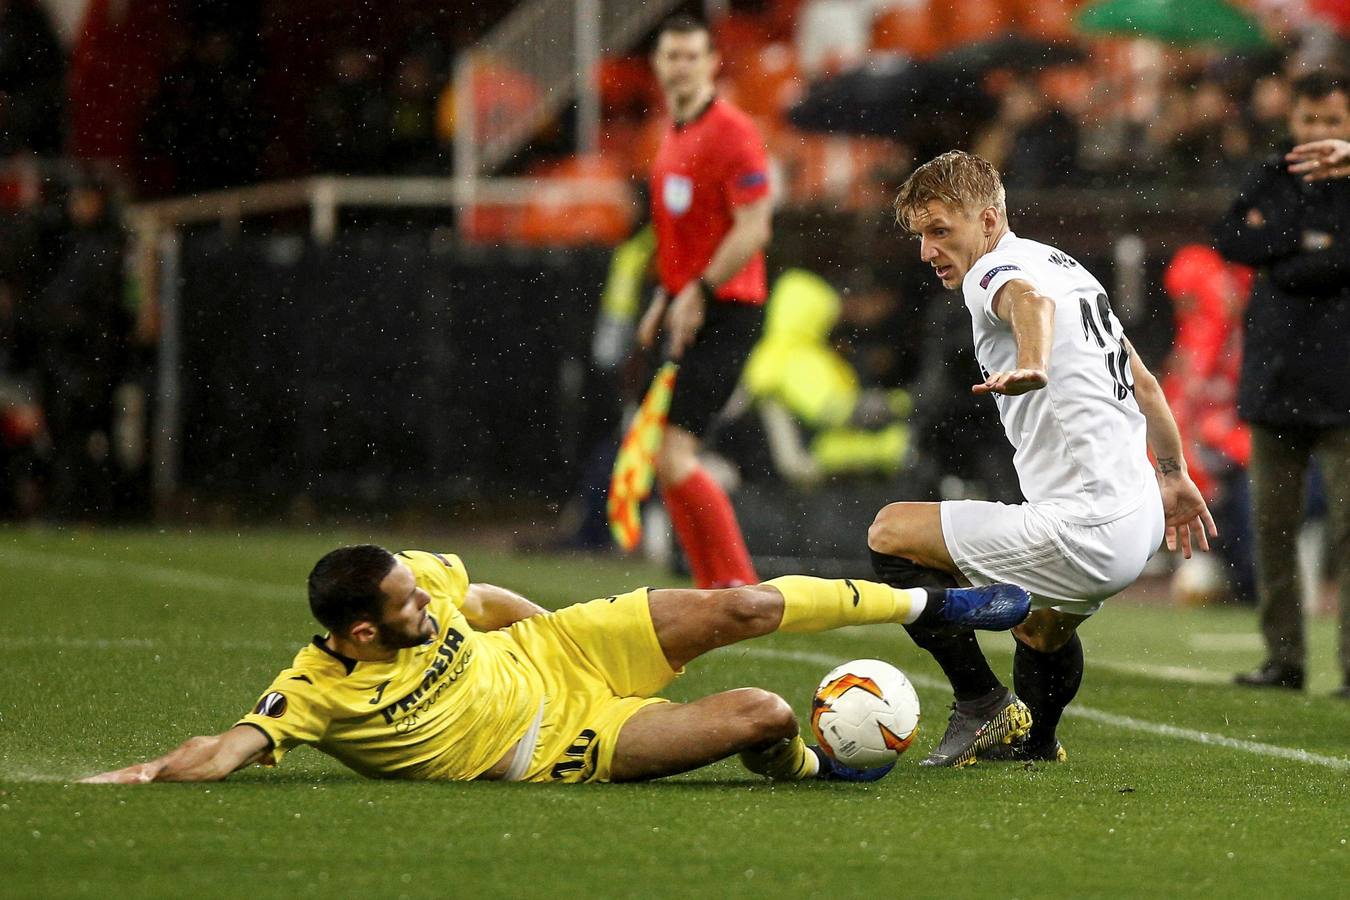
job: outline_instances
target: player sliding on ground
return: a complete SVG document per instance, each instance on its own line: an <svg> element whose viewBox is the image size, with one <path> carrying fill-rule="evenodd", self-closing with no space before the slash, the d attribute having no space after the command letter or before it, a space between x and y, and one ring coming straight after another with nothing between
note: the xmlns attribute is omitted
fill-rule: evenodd
<svg viewBox="0 0 1350 900"><path fill-rule="evenodd" d="M868 774L845 769L802 740L791 706L775 694L755 688L732 690L680 705L655 697L688 663L711 650L777 631L814 632L851 625L888 623L1004 630L1024 620L1030 596L1012 584L949 590L899 589L872 582L789 576L756 585L720 590L636 590L549 612L505 588L471 582L458 557L418 551L395 553L364 544L331 551L316 564L308 579L310 611L329 633L301 649L248 714L219 736L194 737L163 757L85 779L96 784L219 780L249 764L275 765L294 747L309 744L363 775L380 778L586 782L637 781L693 770L738 753L751 771L778 779L868 780Z"/></svg>
<svg viewBox="0 0 1350 900"><path fill-rule="evenodd" d="M1061 715L1078 690L1083 670L1082 646L1075 630L1110 597L1133 582L1163 540L1189 557L1193 541L1208 550L1206 534L1215 534L1213 519L1187 472L1178 431L1158 383L1134 352L1099 282L1073 258L1049 245L1021 238L1009 230L1003 185L992 165L979 157L953 150L922 165L904 183L894 204L899 223L919 238L920 254L946 289L962 292L972 318L975 353L984 379L971 390L993 397L1010 443L1025 503L1017 505L975 501L889 504L878 515L867 536L876 571L884 582L935 587L1013 581L1030 590L1036 610L1016 628L1013 679L1019 700L993 674L972 633L927 629L921 621L908 627L916 642L934 656L952 683L956 701L946 734L925 765L965 765L980 759L1063 760L1066 755L1055 733Z"/></svg>

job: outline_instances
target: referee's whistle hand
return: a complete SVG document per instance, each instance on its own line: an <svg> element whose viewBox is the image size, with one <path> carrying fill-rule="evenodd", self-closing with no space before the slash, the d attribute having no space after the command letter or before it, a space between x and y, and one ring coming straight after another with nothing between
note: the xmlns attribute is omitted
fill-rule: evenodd
<svg viewBox="0 0 1350 900"><path fill-rule="evenodd" d="M667 298L664 292L658 289L638 325L636 336L638 343L642 348L647 349L653 346L666 312Z"/></svg>
<svg viewBox="0 0 1350 900"><path fill-rule="evenodd" d="M678 360L693 341L705 321L705 304L700 287L696 281L683 288L670 305L666 318L666 325L669 331L670 351L671 358Z"/></svg>

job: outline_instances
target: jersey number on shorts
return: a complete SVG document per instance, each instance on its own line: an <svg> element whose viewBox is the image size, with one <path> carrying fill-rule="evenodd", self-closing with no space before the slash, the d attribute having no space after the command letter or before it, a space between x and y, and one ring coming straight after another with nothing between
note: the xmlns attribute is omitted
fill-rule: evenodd
<svg viewBox="0 0 1350 900"><path fill-rule="evenodd" d="M1095 342L1105 353L1105 365L1113 381L1116 399L1122 401L1135 392L1135 388L1130 365L1130 354L1122 334L1118 336L1113 331L1111 308L1106 294L1099 292L1096 296L1096 309L1085 296L1079 298L1082 325L1085 339Z"/></svg>
<svg viewBox="0 0 1350 900"><path fill-rule="evenodd" d="M580 772L582 778L589 776L594 769L595 760L594 755L597 749L595 745L596 732L591 729L584 729L577 738L563 753L564 759L553 766L550 774L552 779L561 780Z"/></svg>

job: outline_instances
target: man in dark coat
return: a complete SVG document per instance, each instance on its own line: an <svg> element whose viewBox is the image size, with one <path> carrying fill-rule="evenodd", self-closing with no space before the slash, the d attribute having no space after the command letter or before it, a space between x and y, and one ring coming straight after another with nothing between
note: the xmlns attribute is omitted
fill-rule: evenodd
<svg viewBox="0 0 1350 900"><path fill-rule="evenodd" d="M122 377L131 322L124 304L124 234L109 206L107 187L95 181L72 185L68 202L71 228L65 239L57 270L44 291L39 315L42 347L37 367L41 398L51 445L50 513L57 518L81 520L111 513L112 493L110 473L115 390Z"/></svg>
<svg viewBox="0 0 1350 900"><path fill-rule="evenodd" d="M1238 396L1238 413L1252 425L1251 479L1261 627L1267 647L1267 659L1259 669L1237 676L1237 684L1301 690L1305 675L1305 645L1296 539L1303 519L1305 478L1310 460L1316 457L1326 485L1332 558L1337 566L1341 625L1340 664L1347 680L1337 695L1350 700L1350 570L1345 561L1350 559L1350 180L1307 181L1289 171L1282 156L1261 165L1215 228L1216 247L1224 257L1259 269L1247 314L1244 356ZM1289 127L1296 142L1350 138L1350 93L1343 78L1317 71L1296 81Z"/></svg>

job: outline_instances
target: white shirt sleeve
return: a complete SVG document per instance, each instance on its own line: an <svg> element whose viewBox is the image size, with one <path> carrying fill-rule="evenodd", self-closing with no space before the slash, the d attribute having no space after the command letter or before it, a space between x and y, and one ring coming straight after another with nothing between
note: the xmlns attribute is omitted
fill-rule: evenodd
<svg viewBox="0 0 1350 900"><path fill-rule="evenodd" d="M1017 260L1009 255L995 252L987 255L979 260L967 277L967 283L979 308L991 325L1002 325L993 308L993 300L1002 286L1014 279L1024 280L1038 287L1037 280L1031 272Z"/></svg>

